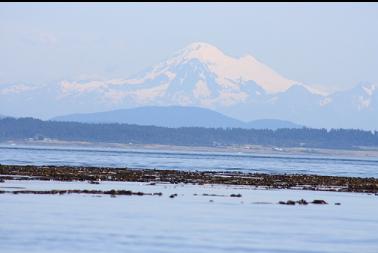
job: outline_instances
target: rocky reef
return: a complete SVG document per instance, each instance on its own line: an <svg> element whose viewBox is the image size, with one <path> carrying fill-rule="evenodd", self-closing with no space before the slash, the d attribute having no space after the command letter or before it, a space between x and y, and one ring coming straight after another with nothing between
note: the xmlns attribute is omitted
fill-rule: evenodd
<svg viewBox="0 0 378 253"><path fill-rule="evenodd" d="M87 181L91 183L97 184L103 181L126 181L130 182L169 183L176 184L180 183L189 184L213 184L236 185L254 186L259 188L274 189L292 189L307 190L328 191L351 192L378 193L378 178L345 177L293 174L279 174L279 175L255 173L225 172L205 171L207 172L191 171L169 170L145 169L113 168L83 167L53 166L42 166L0 165L0 182L4 180L46 180L69 181Z"/></svg>

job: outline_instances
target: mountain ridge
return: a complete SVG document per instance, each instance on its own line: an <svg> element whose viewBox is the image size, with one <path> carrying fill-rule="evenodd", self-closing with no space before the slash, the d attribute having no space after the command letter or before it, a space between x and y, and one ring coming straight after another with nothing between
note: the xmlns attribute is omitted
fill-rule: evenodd
<svg viewBox="0 0 378 253"><path fill-rule="evenodd" d="M50 119L54 121L62 121L88 123L123 123L141 125L150 125L164 127L172 127L176 128L181 127L195 127L218 128L272 129L273 130L280 128L301 128L302 126L288 121L269 119L264 119L248 122L244 122L208 109L197 107L167 106L158 107L156 106L146 106L127 109L122 109L93 113L84 113L58 116Z"/></svg>

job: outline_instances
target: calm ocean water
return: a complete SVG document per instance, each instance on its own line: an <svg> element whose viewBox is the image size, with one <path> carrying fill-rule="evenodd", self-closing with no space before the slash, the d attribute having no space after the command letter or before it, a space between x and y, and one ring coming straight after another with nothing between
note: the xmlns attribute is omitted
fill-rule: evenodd
<svg viewBox="0 0 378 253"><path fill-rule="evenodd" d="M8 181L0 184L1 189L46 189L124 189L147 192L162 192L163 196L120 196L113 198L109 196L72 195L28 195L0 194L0 252L13 253L67 253L120 252L163 253L176 252L188 253L199 252L208 253L231 252L288 253L374 253L378 252L378 196L365 194L287 190L256 190L252 188L227 186L166 184L149 185L145 183L117 182L104 182L98 186L83 182L17 181ZM314 199L325 199L329 205L286 206L276 204L281 200L297 200L303 198L310 201ZM203 196L204 193L211 194L241 194L242 198ZM173 200L169 194L179 194ZM342 205L334 205L337 201Z"/></svg>
<svg viewBox="0 0 378 253"><path fill-rule="evenodd" d="M104 190L119 189L147 192L162 192L163 196L120 196L113 198L109 196L77 195L44 195L0 194L0 252L13 253L88 252L127 252L156 253L181 252L185 253L200 252L208 253L229 252L294 253L353 253L357 252L378 253L378 196L371 194L285 190L260 190L244 186L164 184L150 185L146 183L124 182L106 182L96 185L83 182L25 181L5 180L0 186L0 190L100 189ZM2 146L0 150L0 164L74 165L197 170L230 170L246 172L285 173L305 173L331 175L378 177L378 161L374 159L355 159L328 157L315 157L239 154L235 153L183 152L152 150L61 148ZM285 206L276 204L281 200L324 199L329 205ZM241 194L241 198L226 197L232 193ZM175 192L178 196L173 199L168 197ZM211 196L211 194L227 196Z"/></svg>
<svg viewBox="0 0 378 253"><path fill-rule="evenodd" d="M110 167L149 168L185 170L203 170L252 172L273 173L301 173L325 175L369 177L378 177L378 158L345 158L335 157L280 155L264 155L241 153L230 153L212 152L184 151L176 152L172 151L139 149L111 149L107 148L97 149L92 148L42 147L8 146L0 146L0 164L11 164L24 165L28 164L37 165L60 165L83 166Z"/></svg>

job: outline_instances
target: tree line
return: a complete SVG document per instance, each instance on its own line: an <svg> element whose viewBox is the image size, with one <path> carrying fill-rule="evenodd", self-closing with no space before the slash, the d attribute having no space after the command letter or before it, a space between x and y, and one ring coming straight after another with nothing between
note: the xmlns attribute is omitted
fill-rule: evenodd
<svg viewBox="0 0 378 253"><path fill-rule="evenodd" d="M242 145L262 145L282 147L294 147L355 149L361 147L378 147L378 132L353 129L314 129L310 128L290 129L279 129L275 130L265 129L217 128L187 127L173 128L112 123L111 124L45 121L32 118L4 118L0 120L0 142L12 140L41 139L47 138L68 141L108 142L117 143L150 144L157 144L191 146L219 146Z"/></svg>

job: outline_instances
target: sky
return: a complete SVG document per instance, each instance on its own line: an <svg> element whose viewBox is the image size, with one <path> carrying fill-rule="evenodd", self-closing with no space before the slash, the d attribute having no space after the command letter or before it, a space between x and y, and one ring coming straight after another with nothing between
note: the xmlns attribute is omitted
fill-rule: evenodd
<svg viewBox="0 0 378 253"><path fill-rule="evenodd" d="M0 85L19 82L33 84L46 83L64 80L76 80L96 78L125 78L167 58L175 52L193 42L201 41L212 44L231 56L238 57L249 53L285 77L311 85L324 87L329 90L347 89L363 81L378 82L378 3L226 3L57 3L1 3L0 11Z"/></svg>

